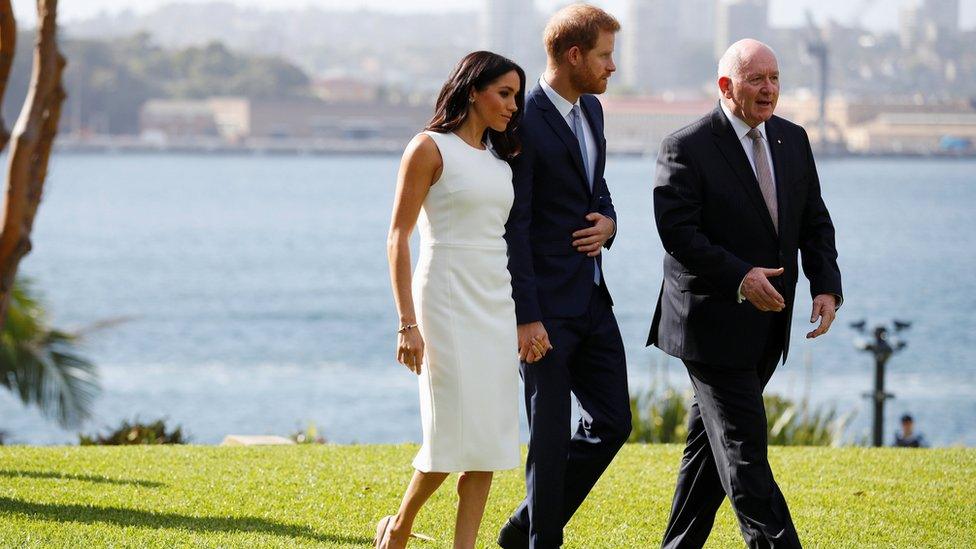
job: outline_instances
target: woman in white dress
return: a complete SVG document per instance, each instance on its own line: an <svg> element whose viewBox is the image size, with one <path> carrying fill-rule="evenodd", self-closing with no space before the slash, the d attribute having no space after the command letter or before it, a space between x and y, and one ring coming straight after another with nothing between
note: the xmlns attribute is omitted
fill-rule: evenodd
<svg viewBox="0 0 976 549"><path fill-rule="evenodd" d="M515 133L524 103L525 73L514 63L491 52L474 52L461 60L440 92L433 119L407 146L400 165L388 245L391 278L399 319L397 360L418 375L423 444L413 463L415 470L397 514L383 518L376 527L375 547L404 548L420 508L452 471L460 473L457 485L459 500L455 529L454 548L474 548L494 471L518 467L520 460L518 433L518 357L516 323L503 229L513 202L512 172L506 160L519 153L519 145ZM415 273L411 276L409 237L415 225L420 226L420 252Z"/></svg>

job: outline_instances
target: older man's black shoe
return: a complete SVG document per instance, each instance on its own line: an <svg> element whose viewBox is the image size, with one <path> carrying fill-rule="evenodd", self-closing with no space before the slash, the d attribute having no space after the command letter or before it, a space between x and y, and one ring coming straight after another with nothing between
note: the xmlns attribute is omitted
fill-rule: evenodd
<svg viewBox="0 0 976 549"><path fill-rule="evenodd" d="M529 549L529 536L527 532L509 518L501 529L497 541L498 545L504 549Z"/></svg>

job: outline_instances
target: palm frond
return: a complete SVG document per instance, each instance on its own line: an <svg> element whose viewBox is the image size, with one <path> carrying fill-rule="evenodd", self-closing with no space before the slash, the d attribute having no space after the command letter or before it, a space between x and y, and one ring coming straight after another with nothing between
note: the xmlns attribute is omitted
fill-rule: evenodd
<svg viewBox="0 0 976 549"><path fill-rule="evenodd" d="M0 383L16 394L25 405L38 407L44 415L55 420L63 427L75 427L90 415L95 399L101 390L95 366L77 353L78 337L50 327L42 305L33 294L29 282L18 279L13 290L7 316L7 320L0 335Z"/></svg>

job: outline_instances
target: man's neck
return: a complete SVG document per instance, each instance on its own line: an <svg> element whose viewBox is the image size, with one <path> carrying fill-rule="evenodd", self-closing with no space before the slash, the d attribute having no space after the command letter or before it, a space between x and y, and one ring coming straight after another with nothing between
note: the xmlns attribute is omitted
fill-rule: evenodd
<svg viewBox="0 0 976 549"><path fill-rule="evenodd" d="M543 76L546 82L562 97L572 104L576 104L582 94L572 85L567 73L555 67L549 66Z"/></svg>

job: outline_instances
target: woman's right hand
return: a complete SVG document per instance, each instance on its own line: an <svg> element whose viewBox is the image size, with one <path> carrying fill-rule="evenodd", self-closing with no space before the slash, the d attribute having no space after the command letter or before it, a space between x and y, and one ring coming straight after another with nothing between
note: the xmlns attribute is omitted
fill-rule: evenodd
<svg viewBox="0 0 976 549"><path fill-rule="evenodd" d="M541 321L521 324L517 325L518 352L519 360L530 364L542 359L548 351L553 348L549 340L547 331Z"/></svg>
<svg viewBox="0 0 976 549"><path fill-rule="evenodd" d="M533 363L539 361L544 357L550 348L547 343L546 344L541 336L533 336L530 342L530 351L526 362Z"/></svg>
<svg viewBox="0 0 976 549"><path fill-rule="evenodd" d="M417 327L412 327L398 334L398 341L397 360L417 375L421 374L421 366L424 355L424 341Z"/></svg>

